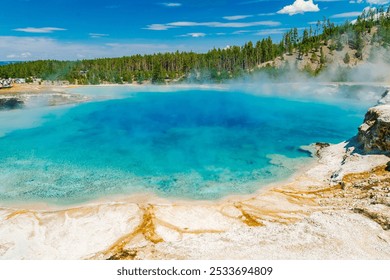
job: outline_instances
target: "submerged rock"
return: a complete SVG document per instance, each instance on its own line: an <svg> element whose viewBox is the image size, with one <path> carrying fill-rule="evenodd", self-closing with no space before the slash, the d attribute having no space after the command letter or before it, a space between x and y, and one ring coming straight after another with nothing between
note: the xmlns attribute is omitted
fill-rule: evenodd
<svg viewBox="0 0 390 280"><path fill-rule="evenodd" d="M358 140L361 145L366 152L375 151L379 151L386 152L390 151L390 104L386 104L373 107L369 109L365 116L364 122L359 128L358 136Z"/></svg>
<svg viewBox="0 0 390 280"><path fill-rule="evenodd" d="M5 110L18 109L23 107L24 106L24 102L21 100L17 98L1 98L0 101L0 110Z"/></svg>

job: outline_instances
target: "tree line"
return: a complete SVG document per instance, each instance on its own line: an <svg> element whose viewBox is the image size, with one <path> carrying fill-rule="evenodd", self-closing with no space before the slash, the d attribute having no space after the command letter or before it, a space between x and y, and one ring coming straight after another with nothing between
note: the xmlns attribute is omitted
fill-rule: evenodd
<svg viewBox="0 0 390 280"><path fill-rule="evenodd" d="M205 81L217 82L236 77L255 71L261 66L272 66L272 62L279 56L282 60L284 55L298 54L297 59L301 59L311 54L311 59L317 59L316 53L320 52L319 64L324 65L326 61L322 48L327 47L332 51L341 51L347 43L356 52L355 57L361 60L364 44L363 35L376 29L371 42L386 48L390 47L390 6L387 10L383 8L366 10L353 23L349 22L338 26L326 19L302 31L294 28L284 34L280 42L276 43L269 37L255 42L248 42L242 46L235 46L223 48L214 48L206 53L184 52L160 53L149 55L136 55L117 58L106 58L72 61L44 60L16 63L0 66L0 78L26 78L35 77L50 81L65 80L73 84L127 83L151 81L153 83L163 83L169 81L191 80L196 82Z"/></svg>
<svg viewBox="0 0 390 280"><path fill-rule="evenodd" d="M242 47L234 46L223 49L213 49L204 54L189 52L159 53L151 55L136 55L118 58L103 58L87 60L71 61L43 60L10 64L0 67L0 77L7 78L11 77L16 78L37 77L47 80L66 80L71 83L86 84L97 84L105 82L114 83L129 83L136 82L141 83L147 80L157 83L161 83L167 80L179 80L189 77L195 80L219 80L238 76L241 72L250 70L260 63L272 60L283 53L270 37L257 42L254 46L252 42L247 43Z"/></svg>

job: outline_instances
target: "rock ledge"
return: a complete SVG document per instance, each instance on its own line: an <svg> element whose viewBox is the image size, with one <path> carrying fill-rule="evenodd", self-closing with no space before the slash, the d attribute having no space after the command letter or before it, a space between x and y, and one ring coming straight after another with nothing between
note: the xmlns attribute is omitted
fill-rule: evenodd
<svg viewBox="0 0 390 280"><path fill-rule="evenodd" d="M361 145L366 152L377 151L386 152L390 151L390 104L386 104L373 107L369 109L365 116L364 122L359 128L358 136L358 140Z"/></svg>

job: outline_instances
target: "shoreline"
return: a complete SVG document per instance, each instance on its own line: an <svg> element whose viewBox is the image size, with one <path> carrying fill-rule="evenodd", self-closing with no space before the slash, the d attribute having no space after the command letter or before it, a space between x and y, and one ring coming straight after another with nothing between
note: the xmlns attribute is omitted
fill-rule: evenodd
<svg viewBox="0 0 390 280"><path fill-rule="evenodd" d="M160 198L140 195L137 201L133 198L102 201L60 209L43 209L37 210L25 207L15 208L0 207L0 235L11 244L15 244L2 252L5 243L0 243L0 259L42 259L197 259L251 259L264 258L269 259L312 258L316 259L337 258L345 259L351 258L351 249L358 259L365 258L390 259L390 232L384 230L378 222L364 214L359 214L350 206L357 202L348 202L350 198L340 185L344 178L380 169L390 161L386 155L362 155L351 152L346 141L329 147L317 147L318 159L310 167L306 166L300 172L283 183L276 183L251 195L245 196L233 196L220 201L206 202L171 201ZM382 237L369 245L359 246L354 250L344 237L346 232L359 225L369 226L363 230ZM309 248L324 238L342 238L340 251L336 250L339 257L328 253L321 255L318 251L313 255ZM299 249L301 256L297 255L296 249L288 249L281 255L273 257L272 252L291 243L299 244L303 241L312 245ZM310 230L307 234L284 240L282 236L303 226ZM20 255L20 233L29 241L28 250ZM256 248L268 247L266 251L251 252L253 237L262 240ZM323 222L322 237L314 236L310 232ZM224 254L216 254L212 249L218 250L218 246L228 246L229 250ZM229 240L242 240L239 247L221 241L227 238ZM202 253L198 246L200 241L210 247ZM69 248L55 253L49 249L57 246ZM361 243L367 237L365 231L364 235L354 233ZM381 254L372 249L382 245ZM88 246L79 248L80 242L87 242ZM23 228L15 238L16 228ZM269 241L269 234L275 230L280 233L274 233ZM239 251L248 253L245 258ZM336 172L341 178L333 177ZM216 247L213 242L222 243ZM183 242L189 243L183 247ZM57 234L62 236L59 240Z"/></svg>
<svg viewBox="0 0 390 280"><path fill-rule="evenodd" d="M193 89L202 90L212 89L213 90L237 90L249 94L307 102L319 102L339 106L347 101L349 106L353 106L362 107L362 104L366 104L365 108L374 106L384 91L390 89L390 83L386 82L379 83L365 82L327 82L319 81L315 82L306 83L303 89L300 90L302 83L298 82L274 82L262 84L258 87L255 83L247 83L243 82L235 83L225 83L217 84L213 83L205 84L187 84L183 83L171 84L153 84L149 83L141 84L134 83L130 84L110 84L88 85L47 85L25 84L17 84L10 88L0 89L0 99L14 98L15 97L28 104L30 99L39 98L44 98L48 104L47 106L56 106L89 102L102 101L110 99L118 99L126 98L126 95L117 95L116 93L105 95L78 92L78 90L88 89L121 88L128 88L132 94L132 90L137 90L137 92L147 92L151 91L164 92L174 89L179 90ZM357 91L354 96L337 95L337 88L344 87L358 86L371 88L375 88L375 91L370 90L368 93L364 90ZM318 90L315 85L328 88L326 95L322 89ZM298 95L292 95L288 93L292 86ZM236 85L246 85L244 87Z"/></svg>
<svg viewBox="0 0 390 280"><path fill-rule="evenodd" d="M366 104L365 109L374 105L381 96L384 91L390 88L390 83L386 82L381 83L347 82L323 82L319 81L307 83L301 89L301 83L284 82L266 83L256 87L256 83L250 83L240 82L237 84L230 83L212 84L186 84L182 83L174 84L164 84L160 85L147 83L143 84L110 84L88 85L52 85L18 84L11 88L3 89L0 90L0 99L5 98L13 98L15 97L28 104L30 99L39 98L44 98L49 106L56 106L89 102L96 102L112 99L122 99L130 96L115 93L101 94L82 93L83 89L128 88L130 94L134 90L137 92L147 92L151 91L162 92L169 91L173 89L178 90L194 89L201 90L224 90L241 91L247 94L251 94L266 97L280 98L304 102L319 102L339 106L348 101L348 106L362 107L362 104ZM357 86L373 88L368 93L362 89L358 91L352 96L341 95L337 94L338 88L344 86ZM297 95L292 95L288 93L292 86ZM317 87L312 87L316 85L327 88L326 93Z"/></svg>
<svg viewBox="0 0 390 280"><path fill-rule="evenodd" d="M107 83L95 85L78 85L74 84L64 85L48 85L26 84L15 84L10 88L4 88L0 89L0 96L18 94L24 94L29 93L33 94L50 93L68 93L69 90L80 88L96 88L117 87L140 88L157 88L172 87L181 89L186 88L201 88L226 89L235 85L236 84L249 84L245 81L239 82L233 83L229 82L225 83L213 83L199 84L195 83L191 84L187 83L159 84L146 83L140 84L136 83L128 84L111 84ZM362 86L384 88L390 88L390 82L337 82L315 81L305 84L312 85L316 85L336 87L339 86ZM277 81L273 82L271 81L264 84L279 85L302 85L302 82L283 82ZM253 83L249 83L250 86Z"/></svg>

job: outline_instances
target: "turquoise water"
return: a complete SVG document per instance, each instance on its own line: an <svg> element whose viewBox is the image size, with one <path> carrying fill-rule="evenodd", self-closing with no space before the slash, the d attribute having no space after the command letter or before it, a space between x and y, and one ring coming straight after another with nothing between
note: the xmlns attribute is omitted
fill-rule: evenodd
<svg viewBox="0 0 390 280"><path fill-rule="evenodd" d="M134 94L128 98L87 103L64 110L60 113L51 112L44 116L44 120L38 127L15 130L0 138L0 201L42 201L60 204L81 202L113 194L129 194L141 192L154 192L161 196L197 199L216 199L232 193L251 193L266 184L285 178L293 173L302 161L310 156L298 147L319 141L336 143L354 136L364 115L364 108L356 107L347 108L335 105L257 96L236 92L186 90L186 91L157 93L149 92Z"/></svg>

